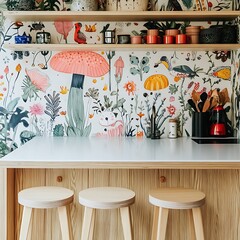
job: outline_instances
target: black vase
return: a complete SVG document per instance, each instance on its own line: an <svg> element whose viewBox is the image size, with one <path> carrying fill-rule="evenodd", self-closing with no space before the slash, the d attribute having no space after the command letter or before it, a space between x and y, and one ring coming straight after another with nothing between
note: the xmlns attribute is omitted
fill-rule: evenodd
<svg viewBox="0 0 240 240"><path fill-rule="evenodd" d="M210 123L209 122L210 116L209 112L194 112L192 118L192 137L209 137L209 127Z"/></svg>
<svg viewBox="0 0 240 240"><path fill-rule="evenodd" d="M211 29L215 29L219 32L220 36L220 43L237 43L237 38L238 26L236 25L214 25L209 28Z"/></svg>

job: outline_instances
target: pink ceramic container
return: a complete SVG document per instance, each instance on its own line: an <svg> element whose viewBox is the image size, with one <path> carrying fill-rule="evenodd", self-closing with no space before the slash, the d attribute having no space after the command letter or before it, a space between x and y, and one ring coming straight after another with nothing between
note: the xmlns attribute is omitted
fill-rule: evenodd
<svg viewBox="0 0 240 240"><path fill-rule="evenodd" d="M142 36L131 36L131 44L142 44Z"/></svg>

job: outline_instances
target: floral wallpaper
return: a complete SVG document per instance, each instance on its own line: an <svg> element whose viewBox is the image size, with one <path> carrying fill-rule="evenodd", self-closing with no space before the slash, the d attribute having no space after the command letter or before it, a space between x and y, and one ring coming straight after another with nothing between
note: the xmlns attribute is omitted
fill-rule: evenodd
<svg viewBox="0 0 240 240"><path fill-rule="evenodd" d="M1 30L0 61L0 157L13 150L36 136L72 136L125 137L150 137L152 106L156 106L156 125L162 138L167 137L168 133L168 120L175 117L178 121L178 136L191 136L191 124L192 110L188 102L194 89L197 93L208 92L216 88L222 89L227 88L232 100L227 104L229 118L235 128L239 126L239 116L238 112L240 99L239 76L239 63L240 55L239 51L143 51L133 51L130 47L128 51L101 51L97 52L85 51L12 51L3 46L9 43L14 43L16 36L27 35L33 43L36 42L36 34L43 31L51 33L51 43L99 44L103 42L102 30L107 29L115 29L117 34L132 34L132 31L139 32L146 29L143 22L11 22L4 18ZM223 2L207 2L208 10L223 6ZM191 24L210 26L213 22L201 23L194 22ZM4 2L0 6L4 8Z"/></svg>

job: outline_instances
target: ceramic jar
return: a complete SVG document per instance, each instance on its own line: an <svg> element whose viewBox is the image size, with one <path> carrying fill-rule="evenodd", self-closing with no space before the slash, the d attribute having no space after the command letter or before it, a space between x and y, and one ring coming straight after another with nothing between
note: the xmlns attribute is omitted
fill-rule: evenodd
<svg viewBox="0 0 240 240"><path fill-rule="evenodd" d="M177 138L177 120L175 119L170 119L169 122L169 132L168 137L171 138Z"/></svg>
<svg viewBox="0 0 240 240"><path fill-rule="evenodd" d="M32 39L33 38L29 35L26 35L25 31L23 34L24 35L16 35L15 38L15 43L18 44L24 44L31 43Z"/></svg>
<svg viewBox="0 0 240 240"><path fill-rule="evenodd" d="M185 34L179 34L175 36L175 43L178 44L186 44L187 42L187 35Z"/></svg>
<svg viewBox="0 0 240 240"><path fill-rule="evenodd" d="M158 43L158 36L159 32L158 29L150 29L146 31L148 32L147 33L146 40L147 44L154 44Z"/></svg>
<svg viewBox="0 0 240 240"><path fill-rule="evenodd" d="M138 35L139 36L131 36L131 44L142 44L142 36Z"/></svg>
<svg viewBox="0 0 240 240"><path fill-rule="evenodd" d="M177 29L168 29L166 30L165 31L165 35L175 36L179 34L179 30Z"/></svg>
<svg viewBox="0 0 240 240"><path fill-rule="evenodd" d="M122 1L116 0L106 0L106 10L109 11L146 11L148 6L148 0L120 0Z"/></svg>
<svg viewBox="0 0 240 240"><path fill-rule="evenodd" d="M147 34L146 39L147 44L156 44L158 40L158 36L154 35L148 35Z"/></svg>
<svg viewBox="0 0 240 240"><path fill-rule="evenodd" d="M218 30L220 29L214 28L209 28L205 29L201 29L199 36L199 42L205 44L213 44L220 43L221 41L221 31Z"/></svg>
<svg viewBox="0 0 240 240"><path fill-rule="evenodd" d="M129 44L131 40L130 35L128 34L124 34L120 35L117 35L118 39L118 44Z"/></svg>
<svg viewBox="0 0 240 240"><path fill-rule="evenodd" d="M96 0L73 0L71 6L71 11L97 11L98 9L98 1Z"/></svg>
<svg viewBox="0 0 240 240"><path fill-rule="evenodd" d="M36 43L39 44L47 44L51 43L51 34L48 32L42 31L44 32L40 32L36 33Z"/></svg>
<svg viewBox="0 0 240 240"><path fill-rule="evenodd" d="M163 38L163 43L166 44L174 44L175 42L175 36L169 35L164 35Z"/></svg>
<svg viewBox="0 0 240 240"><path fill-rule="evenodd" d="M159 30L157 29L148 29L147 31L147 35L156 36L160 35L159 34Z"/></svg>
<svg viewBox="0 0 240 240"><path fill-rule="evenodd" d="M186 27L187 43L194 44L198 44L199 42L199 36L200 30L200 26L189 26L187 27Z"/></svg>
<svg viewBox="0 0 240 240"><path fill-rule="evenodd" d="M219 29L217 30L221 33L220 42L223 43L237 43L237 35L238 29L237 25L229 25L225 24L227 25L214 25L210 26L210 28L214 28Z"/></svg>

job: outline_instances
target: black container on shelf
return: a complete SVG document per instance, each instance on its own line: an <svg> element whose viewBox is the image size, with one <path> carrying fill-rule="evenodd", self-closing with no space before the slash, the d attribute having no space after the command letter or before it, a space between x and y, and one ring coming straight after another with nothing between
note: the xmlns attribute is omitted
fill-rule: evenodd
<svg viewBox="0 0 240 240"><path fill-rule="evenodd" d="M193 112L192 121L192 137L209 137L209 131L210 121L209 123L210 116L209 112Z"/></svg>
<svg viewBox="0 0 240 240"><path fill-rule="evenodd" d="M238 30L238 26L236 25L213 25L209 28L212 29L217 29L220 35L220 43L237 43L238 38L237 36Z"/></svg>
<svg viewBox="0 0 240 240"><path fill-rule="evenodd" d="M236 25L224 25L222 30L222 34L221 41L223 43L237 43L238 36L237 38L238 26Z"/></svg>
<svg viewBox="0 0 240 240"><path fill-rule="evenodd" d="M205 29L201 29L199 35L199 42L205 44L213 44L220 43L221 41L221 30L220 32L218 28L210 28L212 27Z"/></svg>

